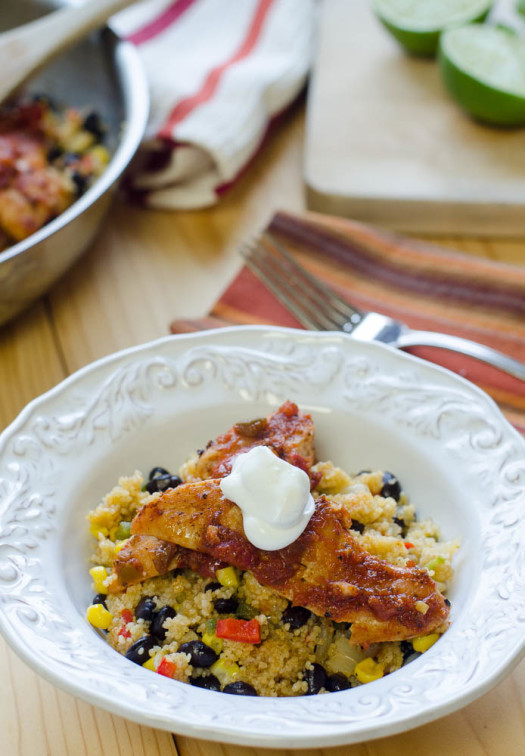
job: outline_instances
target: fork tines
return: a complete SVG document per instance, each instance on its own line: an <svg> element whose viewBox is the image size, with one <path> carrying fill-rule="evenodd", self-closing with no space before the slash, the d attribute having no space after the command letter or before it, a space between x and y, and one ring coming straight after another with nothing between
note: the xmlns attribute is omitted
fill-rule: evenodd
<svg viewBox="0 0 525 756"><path fill-rule="evenodd" d="M264 233L259 238L242 246L240 252L250 269L268 288L275 296L294 316L302 325L311 330L343 330L350 332L362 319L363 315L297 262L284 246L268 233Z"/></svg>

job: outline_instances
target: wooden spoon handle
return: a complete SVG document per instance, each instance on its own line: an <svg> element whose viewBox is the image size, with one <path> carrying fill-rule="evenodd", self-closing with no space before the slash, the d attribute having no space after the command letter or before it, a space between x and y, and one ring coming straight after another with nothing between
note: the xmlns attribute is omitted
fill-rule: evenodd
<svg viewBox="0 0 525 756"><path fill-rule="evenodd" d="M106 19L137 0L90 0L82 5L62 8L34 21L6 32L0 35L0 70L2 74L0 82L0 103L31 75L55 56L90 32L104 24Z"/></svg>

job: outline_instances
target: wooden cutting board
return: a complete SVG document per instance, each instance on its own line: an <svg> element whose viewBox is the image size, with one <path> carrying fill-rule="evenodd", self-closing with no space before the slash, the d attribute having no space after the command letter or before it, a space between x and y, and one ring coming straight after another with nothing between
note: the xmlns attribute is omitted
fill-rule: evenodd
<svg viewBox="0 0 525 756"><path fill-rule="evenodd" d="M473 122L457 107L444 90L436 62L412 58L405 54L372 14L369 0L324 0L321 9L318 49L308 100L305 176L309 208L410 232L502 236L518 236L525 233L525 129L513 130L493 129Z"/></svg>

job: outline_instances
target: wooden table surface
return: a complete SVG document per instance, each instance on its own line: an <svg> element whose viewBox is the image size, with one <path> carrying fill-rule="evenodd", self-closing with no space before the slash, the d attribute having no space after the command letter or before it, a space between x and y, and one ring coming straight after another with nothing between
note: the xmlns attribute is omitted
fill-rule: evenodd
<svg viewBox="0 0 525 756"><path fill-rule="evenodd" d="M191 212L159 212L140 210L116 202L96 243L48 295L0 331L0 430L13 420L26 403L84 365L109 353L167 334L169 321L176 317L204 315L240 265L236 250L239 243L264 225L276 209L299 210L304 208L301 174L304 117L299 105L272 137L246 175L216 208ZM63 692L36 676L0 639L0 753L4 756L83 755L95 756L175 754L182 756L248 756L260 750L205 742L150 729L109 714ZM352 746L330 749L330 755L363 756L444 756L521 756L525 751L525 721L523 711L525 668L523 662L507 679L477 701L454 714L401 735ZM447 240L441 242L481 256L525 265L525 241ZM318 756L322 750L302 751L309 756Z"/></svg>

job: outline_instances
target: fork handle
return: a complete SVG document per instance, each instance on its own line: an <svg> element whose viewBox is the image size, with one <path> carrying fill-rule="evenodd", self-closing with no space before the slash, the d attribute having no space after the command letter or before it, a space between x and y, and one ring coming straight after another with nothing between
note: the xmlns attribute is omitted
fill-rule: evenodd
<svg viewBox="0 0 525 756"><path fill-rule="evenodd" d="M520 380L525 381L525 365L518 361L490 347L456 336L428 331L411 331L400 334L395 346L401 349L416 346L426 346L440 348L469 356L494 367Z"/></svg>

